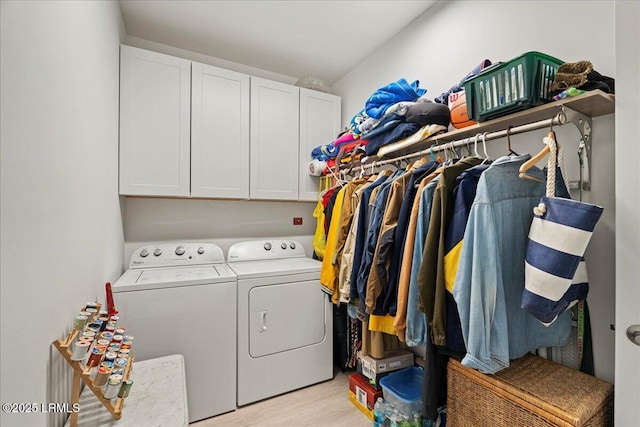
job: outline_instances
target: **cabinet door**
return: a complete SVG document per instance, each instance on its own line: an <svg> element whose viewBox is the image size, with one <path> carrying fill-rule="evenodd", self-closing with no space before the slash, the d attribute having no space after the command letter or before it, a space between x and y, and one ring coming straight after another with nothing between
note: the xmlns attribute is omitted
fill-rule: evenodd
<svg viewBox="0 0 640 427"><path fill-rule="evenodd" d="M298 200L298 172L299 88L294 86L258 78L251 77L251 98L250 193L252 199Z"/></svg>
<svg viewBox="0 0 640 427"><path fill-rule="evenodd" d="M319 178L308 174L308 163L312 160L311 155L312 149L318 146L328 144L335 140L340 130L341 108L341 97L307 89L300 87L300 134L299 139L300 143L299 162L300 167L299 174L299 200L308 201L318 201L318 188Z"/></svg>
<svg viewBox="0 0 640 427"><path fill-rule="evenodd" d="M190 183L189 163L190 145L190 62L185 60L132 47L121 46L120 104L120 194L137 195L188 196Z"/></svg>
<svg viewBox="0 0 640 427"><path fill-rule="evenodd" d="M208 197L245 199L249 197L249 76L239 73L193 62L192 66L191 151L191 197Z"/></svg>

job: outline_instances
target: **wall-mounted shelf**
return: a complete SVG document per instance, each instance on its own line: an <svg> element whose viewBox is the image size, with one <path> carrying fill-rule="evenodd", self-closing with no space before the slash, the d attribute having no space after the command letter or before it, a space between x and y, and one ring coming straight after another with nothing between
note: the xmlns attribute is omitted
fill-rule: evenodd
<svg viewBox="0 0 640 427"><path fill-rule="evenodd" d="M598 90L594 90L575 97L567 98L508 115L460 129L430 137L416 143L404 145L396 143L381 147L376 156L370 156L367 162L401 156L417 152L425 149L437 142L439 144L468 138L480 133L491 132L505 129L510 126L518 126L552 118L560 111L563 106L567 109L572 110L584 116L595 117L615 112L615 96Z"/></svg>

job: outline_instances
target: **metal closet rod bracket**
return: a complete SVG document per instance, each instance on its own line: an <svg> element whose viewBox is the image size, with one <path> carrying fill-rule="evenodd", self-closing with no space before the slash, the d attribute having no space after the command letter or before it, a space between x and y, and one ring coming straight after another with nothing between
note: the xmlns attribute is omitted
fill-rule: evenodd
<svg viewBox="0 0 640 427"><path fill-rule="evenodd" d="M561 124L568 123L574 124L581 135L581 139L578 148L578 154L581 173L582 189L588 191L591 189L591 167L592 145L591 130L592 132L592 118L565 106L561 106Z"/></svg>

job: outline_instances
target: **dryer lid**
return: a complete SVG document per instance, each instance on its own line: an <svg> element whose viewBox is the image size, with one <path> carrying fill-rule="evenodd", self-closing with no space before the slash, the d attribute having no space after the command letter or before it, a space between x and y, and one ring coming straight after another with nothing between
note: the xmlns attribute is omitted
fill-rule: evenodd
<svg viewBox="0 0 640 427"><path fill-rule="evenodd" d="M232 270L225 264L211 264L213 265L181 267L161 268L139 269L128 269L112 287L114 293L131 291L135 291L190 286L221 283L225 282L236 281L236 277Z"/></svg>
<svg viewBox="0 0 640 427"><path fill-rule="evenodd" d="M237 275L238 279L266 277L290 275L309 273L319 273L323 262L306 257L297 257L299 258L278 259L238 262L229 262L228 265Z"/></svg>

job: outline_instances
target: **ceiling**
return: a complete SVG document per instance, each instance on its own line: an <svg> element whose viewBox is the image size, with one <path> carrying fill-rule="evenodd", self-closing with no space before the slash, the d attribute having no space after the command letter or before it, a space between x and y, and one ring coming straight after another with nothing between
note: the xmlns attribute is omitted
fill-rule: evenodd
<svg viewBox="0 0 640 427"><path fill-rule="evenodd" d="M328 0L281 1L261 0L182 0L119 0L127 35L298 78L309 76L316 76L329 86L434 4L437 0L348 1Z"/></svg>

